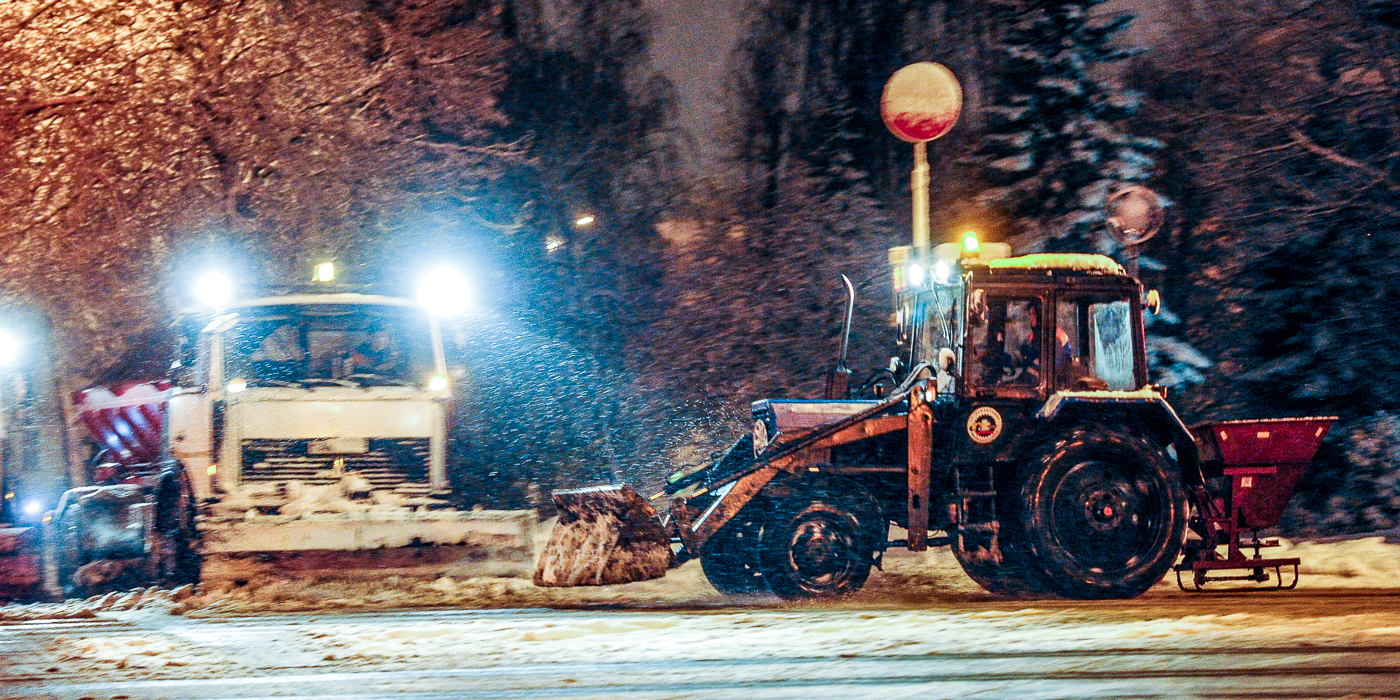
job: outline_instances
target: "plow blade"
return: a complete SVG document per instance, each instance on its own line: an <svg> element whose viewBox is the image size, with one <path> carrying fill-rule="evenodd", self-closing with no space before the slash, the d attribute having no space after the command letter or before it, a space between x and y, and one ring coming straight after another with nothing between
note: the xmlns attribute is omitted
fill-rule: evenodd
<svg viewBox="0 0 1400 700"><path fill-rule="evenodd" d="M560 517L537 563L533 582L538 586L559 587L618 584L659 578L670 568L674 559L667 530L660 524L656 510L631 488L623 484L552 492L552 497L560 512Z"/></svg>

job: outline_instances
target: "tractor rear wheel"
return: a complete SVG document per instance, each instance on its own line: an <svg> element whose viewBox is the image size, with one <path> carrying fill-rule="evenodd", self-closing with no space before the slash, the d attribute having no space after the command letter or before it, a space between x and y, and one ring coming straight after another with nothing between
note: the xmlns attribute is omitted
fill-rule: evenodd
<svg viewBox="0 0 1400 700"><path fill-rule="evenodd" d="M768 593L768 588L760 571L759 552L759 538L761 524L746 511L753 507L752 503L707 541L700 557L702 569L707 580L720 592L727 595L754 595Z"/></svg>
<svg viewBox="0 0 1400 700"><path fill-rule="evenodd" d="M883 523L877 508L849 495L850 491L836 488L799 489L791 496L777 503L768 516L760 538L760 567L764 581L773 593L785 599L794 600L843 597L859 591L866 582L880 545L876 537L884 532L879 526Z"/></svg>
<svg viewBox="0 0 1400 700"><path fill-rule="evenodd" d="M999 534L998 552L991 552L985 547L965 548L955 539L951 547L952 552L966 574L984 589L992 593L1009 597L1032 597L1043 596L1050 591L1044 575L1031 561L1025 546L1024 537L1020 537L1010 528L1005 528ZM1002 512L1008 512L1004 509L998 508Z"/></svg>
<svg viewBox="0 0 1400 700"><path fill-rule="evenodd" d="M1159 446L1144 438L1111 428L1087 426L1077 428L1043 448L1039 462L1026 463L1015 524L1028 549L1027 554L1056 592L1072 599L1131 598L1159 582L1180 554L1188 519L1187 495L1180 474Z"/></svg>

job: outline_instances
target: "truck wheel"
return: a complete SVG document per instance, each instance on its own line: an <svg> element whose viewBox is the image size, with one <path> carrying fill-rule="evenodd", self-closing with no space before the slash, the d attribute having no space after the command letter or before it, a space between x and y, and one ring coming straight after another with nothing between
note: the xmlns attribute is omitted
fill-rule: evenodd
<svg viewBox="0 0 1400 700"><path fill-rule="evenodd" d="M201 561L193 546L196 536L193 500L181 479L170 479L160 491L157 502L157 513L151 538L151 551L148 562L148 577L155 585L172 587L199 581Z"/></svg>
<svg viewBox="0 0 1400 700"><path fill-rule="evenodd" d="M1108 428L1089 426L1076 429L1046 447L1038 464L1026 464L1027 478L1022 482L1019 524L1031 557L1057 592L1071 599L1131 598L1158 583L1175 562L1181 550L1188 519L1187 495L1179 473L1158 446L1143 438Z"/></svg>
<svg viewBox="0 0 1400 700"><path fill-rule="evenodd" d="M82 508L80 504L72 503L59 513L53 524L53 532L55 533L54 556L55 577L59 592L65 598L78 598L87 597L87 587L76 582L75 575L84 562L82 549L80 528Z"/></svg>
<svg viewBox="0 0 1400 700"><path fill-rule="evenodd" d="M789 600L842 597L853 594L862 588L868 578L879 544L875 540L880 520L877 509L868 507L835 488L805 493L800 492L781 502L770 512L760 538L760 568L764 580L774 594Z"/></svg>
<svg viewBox="0 0 1400 700"><path fill-rule="evenodd" d="M707 580L721 593L727 595L753 595L767 593L768 588L761 574L758 548L759 544L760 523L742 511L706 542L700 557L701 566Z"/></svg>

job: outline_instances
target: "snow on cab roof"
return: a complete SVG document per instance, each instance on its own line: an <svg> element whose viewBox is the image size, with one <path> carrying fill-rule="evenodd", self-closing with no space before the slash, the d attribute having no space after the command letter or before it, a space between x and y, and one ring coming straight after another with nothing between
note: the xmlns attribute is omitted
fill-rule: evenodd
<svg viewBox="0 0 1400 700"><path fill-rule="evenodd" d="M1107 256L1094 254L1062 254L1040 253L1008 258L995 259L988 262L990 269L1019 270L1064 270L1105 274L1121 275L1125 274L1124 268L1118 263Z"/></svg>

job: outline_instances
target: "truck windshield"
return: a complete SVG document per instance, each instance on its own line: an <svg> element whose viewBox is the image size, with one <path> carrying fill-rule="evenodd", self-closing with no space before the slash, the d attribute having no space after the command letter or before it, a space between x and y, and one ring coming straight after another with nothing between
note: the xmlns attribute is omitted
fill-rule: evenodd
<svg viewBox="0 0 1400 700"><path fill-rule="evenodd" d="M416 386L428 380L434 368L430 328L425 314L415 309L386 305L350 304L310 304L257 307L240 311L240 318L224 335L225 377L245 379L248 386L303 386L319 384Z"/></svg>

